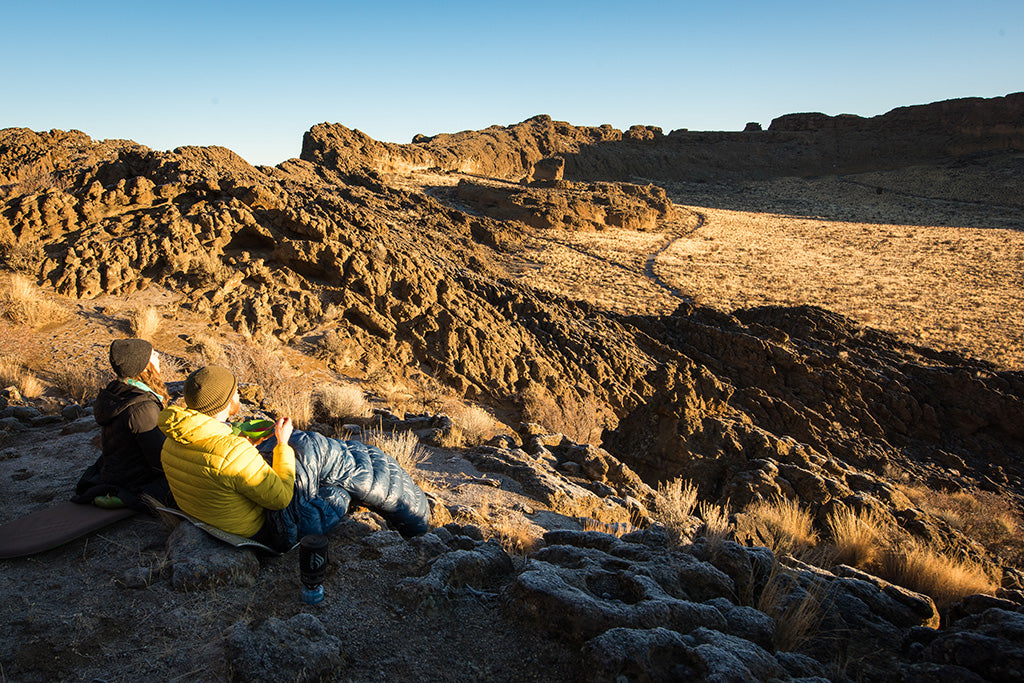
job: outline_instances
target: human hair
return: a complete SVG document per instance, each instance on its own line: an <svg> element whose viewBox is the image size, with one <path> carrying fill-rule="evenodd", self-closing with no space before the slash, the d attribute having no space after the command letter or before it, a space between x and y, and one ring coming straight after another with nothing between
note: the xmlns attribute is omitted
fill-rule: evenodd
<svg viewBox="0 0 1024 683"><path fill-rule="evenodd" d="M148 365L138 376L133 378L143 383L161 396L164 406L169 405L170 401L170 397L165 385L159 373L150 361Z"/></svg>

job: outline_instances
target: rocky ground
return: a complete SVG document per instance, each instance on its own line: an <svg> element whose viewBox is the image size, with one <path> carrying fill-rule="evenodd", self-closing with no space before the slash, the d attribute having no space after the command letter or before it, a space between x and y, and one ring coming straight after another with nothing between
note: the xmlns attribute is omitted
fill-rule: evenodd
<svg viewBox="0 0 1024 683"><path fill-rule="evenodd" d="M0 321L0 355L42 383L38 391L6 390L0 426L1 522L62 499L95 454L95 428L66 381L75 369L101 366L109 339L130 333L132 311L154 306L162 318L153 338L177 377L211 357L211 345L243 349L294 379L293 396L332 384L356 384L371 397L378 425L417 432L430 451L415 473L434 501L435 530L406 542L369 511L359 511L331 536L332 567L322 608L301 606L294 557L264 558L225 549L186 528L140 517L39 557L0 563L12 599L3 601L0 666L5 680L405 679L574 680L1019 680L1024 658L1020 504L1024 486L1024 379L1020 371L1020 96L911 108L863 122L797 117L752 134L663 134L657 129L576 128L543 116L509 127L384 146L342 126L319 125L306 134L301 159L256 169L221 147L156 152L124 141L95 142L77 132L0 130L0 252L5 270L26 273L63 312L45 319ZM984 579L951 597L886 567L893 550L929 551L931 575L955 561ZM829 520L853 509L885 531L872 557L840 557ZM757 505L787 499L807 513L813 537L801 549L782 539ZM482 404L497 421L480 445L452 427L467 401ZM304 422L335 436L352 435L370 419L319 413ZM673 520L665 485L678 477L693 482L699 502ZM283 412L281 385L249 390L249 409Z"/></svg>

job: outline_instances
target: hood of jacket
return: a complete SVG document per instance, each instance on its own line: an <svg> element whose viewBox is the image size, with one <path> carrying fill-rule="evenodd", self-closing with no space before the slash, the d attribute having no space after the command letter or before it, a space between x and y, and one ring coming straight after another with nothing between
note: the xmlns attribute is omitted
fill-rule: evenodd
<svg viewBox="0 0 1024 683"><path fill-rule="evenodd" d="M114 380L101 390L93 404L95 421L102 426L110 425L117 417L133 406L146 401L160 402L157 396L149 392L133 386L119 380Z"/></svg>
<svg viewBox="0 0 1024 683"><path fill-rule="evenodd" d="M158 427L167 437L180 444L187 445L196 443L215 436L231 436L231 427L203 413L187 408L172 405L162 411L158 419Z"/></svg>

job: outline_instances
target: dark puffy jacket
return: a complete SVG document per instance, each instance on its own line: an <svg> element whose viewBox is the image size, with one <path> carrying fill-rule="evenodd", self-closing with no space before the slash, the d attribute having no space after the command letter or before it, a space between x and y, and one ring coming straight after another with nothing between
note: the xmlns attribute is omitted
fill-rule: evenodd
<svg viewBox="0 0 1024 683"><path fill-rule="evenodd" d="M275 535L286 541L287 546L293 545L305 534L324 534L344 517L352 499L382 515L406 537L425 533L429 527L429 507L425 494L394 459L377 448L357 441L345 441L329 438L315 432L295 431L289 441L296 454L296 473L294 494L291 503L282 511L267 511L267 519L274 527ZM261 452L271 451L276 440L272 438L258 447Z"/></svg>
<svg viewBox="0 0 1024 683"><path fill-rule="evenodd" d="M75 502L90 502L95 496L111 494L119 496L131 507L145 508L137 496L147 493L167 502L168 488L161 464L160 455L165 436L157 427L157 418L162 408L161 400L152 393L115 379L100 391L94 404L94 418L102 428L102 452L96 463L86 470L76 488Z"/></svg>

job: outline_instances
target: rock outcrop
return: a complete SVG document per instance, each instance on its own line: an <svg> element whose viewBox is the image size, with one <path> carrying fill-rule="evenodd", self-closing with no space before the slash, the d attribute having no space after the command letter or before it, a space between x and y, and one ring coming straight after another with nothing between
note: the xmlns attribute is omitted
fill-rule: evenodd
<svg viewBox="0 0 1024 683"><path fill-rule="evenodd" d="M579 184L562 181L553 185L545 183L538 187L484 184L461 179L455 194L464 205L489 217L505 221L517 221L534 228L560 228L574 230L599 230L610 227L644 231L655 230L658 222L675 217L677 212L663 189L652 185L640 186L624 183Z"/></svg>
<svg viewBox="0 0 1024 683"><path fill-rule="evenodd" d="M695 132L680 130L664 135L658 127L634 126L623 132L609 126L577 127L540 115L518 124L423 138L409 145L380 143L338 124L321 124L310 130L303 139L302 158L344 173L365 167L384 173L434 169L519 181L530 176L536 163L555 154L564 160L564 178L578 181L644 179L656 181L761 178L795 175L839 174L904 167L974 154L1024 149L1024 92L997 98L968 98L900 108L869 119L853 115L793 114L779 117L763 132ZM1016 206L1021 202L1009 192L1005 198Z"/></svg>

